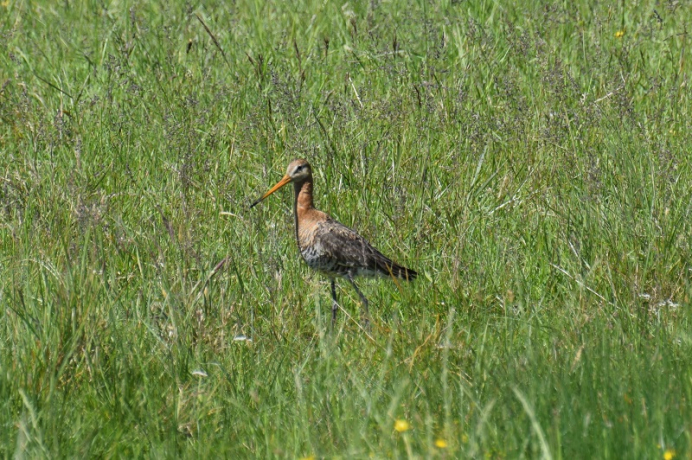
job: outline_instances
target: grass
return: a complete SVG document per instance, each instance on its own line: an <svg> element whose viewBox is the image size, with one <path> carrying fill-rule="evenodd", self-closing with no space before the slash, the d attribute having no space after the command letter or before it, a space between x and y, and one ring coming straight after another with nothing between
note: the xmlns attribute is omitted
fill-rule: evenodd
<svg viewBox="0 0 692 460"><path fill-rule="evenodd" d="M545 2L261 2L55 2L11 0L0 3L0 318L0 456L5 457L268 457L655 458L692 456L691 203L692 189L688 27L692 12L678 2L599 3ZM393 259L420 272L419 280L399 287L385 280L360 283L371 302L372 340L348 316L358 317L359 299L347 282L338 286L342 310L335 332L330 332L330 287L301 262L294 240L290 190L282 191L250 211L247 204L281 177L290 159L307 157L316 172L316 205L360 232Z"/></svg>

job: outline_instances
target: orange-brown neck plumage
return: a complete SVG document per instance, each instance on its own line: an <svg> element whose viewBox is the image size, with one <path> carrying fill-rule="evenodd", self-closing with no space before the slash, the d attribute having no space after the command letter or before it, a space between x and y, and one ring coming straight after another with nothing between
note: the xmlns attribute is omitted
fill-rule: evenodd
<svg viewBox="0 0 692 460"><path fill-rule="evenodd" d="M296 215L305 213L307 211L314 209L313 197L312 193L313 189L313 181L311 176L300 182L294 182L295 199L294 210Z"/></svg>
<svg viewBox="0 0 692 460"><path fill-rule="evenodd" d="M294 213L296 238L299 248L303 248L306 243L306 237L305 232L310 229L313 219L315 211L312 192L313 190L313 182L311 174L305 180L298 182L294 182L295 199L294 204Z"/></svg>

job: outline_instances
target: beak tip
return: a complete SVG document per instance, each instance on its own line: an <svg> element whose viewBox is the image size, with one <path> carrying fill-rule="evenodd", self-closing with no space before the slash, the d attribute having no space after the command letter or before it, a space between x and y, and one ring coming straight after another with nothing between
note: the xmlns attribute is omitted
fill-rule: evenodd
<svg viewBox="0 0 692 460"><path fill-rule="evenodd" d="M288 176L286 176L273 187L263 195L252 203L249 207L250 209L252 208L279 189L288 183L292 181L291 180Z"/></svg>

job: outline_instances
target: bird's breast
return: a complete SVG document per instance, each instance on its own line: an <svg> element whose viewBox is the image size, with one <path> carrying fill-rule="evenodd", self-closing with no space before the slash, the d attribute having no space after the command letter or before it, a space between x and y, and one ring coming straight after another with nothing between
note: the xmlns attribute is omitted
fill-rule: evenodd
<svg viewBox="0 0 692 460"><path fill-rule="evenodd" d="M299 228L298 235L298 244L302 257L310 268L323 272L329 275L343 275L346 273L338 273L339 269L338 259L337 255L331 253L325 246L321 244L320 239L317 235L317 225L310 228Z"/></svg>
<svg viewBox="0 0 692 460"><path fill-rule="evenodd" d="M328 256L317 238L315 238L315 231L308 229L299 229L298 234L298 244L302 257L311 268L318 269L325 263L325 259Z"/></svg>

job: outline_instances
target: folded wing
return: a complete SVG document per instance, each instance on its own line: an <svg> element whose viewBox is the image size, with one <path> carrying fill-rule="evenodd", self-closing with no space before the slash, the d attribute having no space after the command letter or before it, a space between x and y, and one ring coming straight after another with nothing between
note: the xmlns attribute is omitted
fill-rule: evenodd
<svg viewBox="0 0 692 460"><path fill-rule="evenodd" d="M351 229L332 219L329 219L317 225L314 236L314 243L320 250L329 266L321 262L322 267L316 267L324 270L333 272L343 276L349 275L354 276L393 276L405 280L412 280L416 278L417 274L414 270L401 266L385 256L375 248L364 238Z"/></svg>

